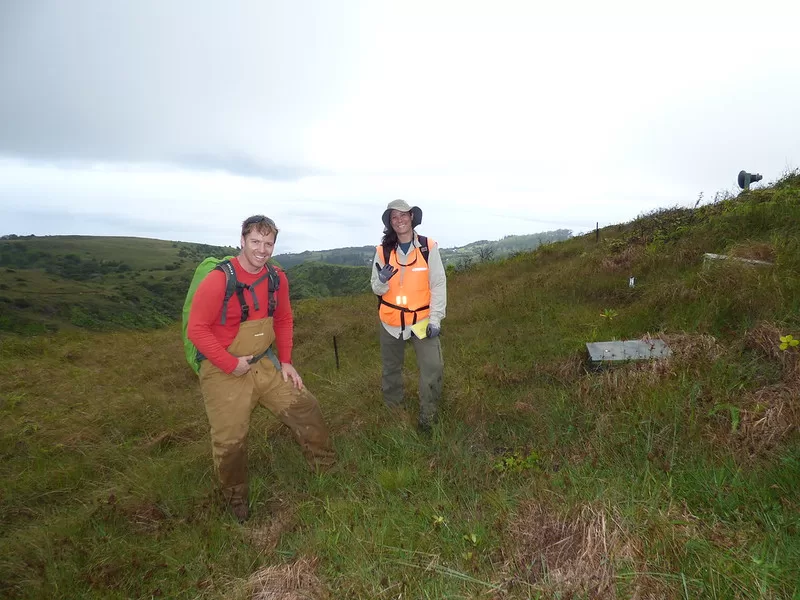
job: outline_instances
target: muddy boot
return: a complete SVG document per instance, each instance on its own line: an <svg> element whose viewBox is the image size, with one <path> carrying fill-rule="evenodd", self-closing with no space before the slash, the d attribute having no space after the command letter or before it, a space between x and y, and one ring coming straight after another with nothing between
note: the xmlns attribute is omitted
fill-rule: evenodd
<svg viewBox="0 0 800 600"><path fill-rule="evenodd" d="M420 420L418 423L417 429L421 437L428 439L432 437L432 425L427 421Z"/></svg>
<svg viewBox="0 0 800 600"><path fill-rule="evenodd" d="M236 518L239 523L246 521L249 517L248 492L246 485L239 485L223 489L223 495L229 512Z"/></svg>

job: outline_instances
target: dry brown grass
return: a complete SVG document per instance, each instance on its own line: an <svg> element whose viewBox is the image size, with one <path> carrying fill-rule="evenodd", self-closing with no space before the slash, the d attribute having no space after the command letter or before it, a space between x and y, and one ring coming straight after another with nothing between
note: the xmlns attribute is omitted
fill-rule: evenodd
<svg viewBox="0 0 800 600"><path fill-rule="evenodd" d="M800 351L796 348L791 348L785 351L780 349L780 338L787 333L773 323L764 322L745 333L745 346L760 353L767 358L780 364L784 382L797 385L800 381Z"/></svg>
<svg viewBox="0 0 800 600"><path fill-rule="evenodd" d="M671 351L671 356L661 359L623 363L583 377L579 383L579 395L583 398L597 398L598 387L606 398L610 398L626 396L632 393L641 393L642 388L653 387L673 375L679 365L683 368L690 366L696 369L705 369L725 352L712 335L677 333L672 334L646 335L640 338L644 341L659 339L665 342ZM574 373L577 367L572 359L563 364L564 374Z"/></svg>
<svg viewBox="0 0 800 600"><path fill-rule="evenodd" d="M761 242L743 242L735 245L728 250L728 255L733 257L771 262L775 262L777 254L772 244Z"/></svg>
<svg viewBox="0 0 800 600"><path fill-rule="evenodd" d="M763 322L746 332L744 340L747 348L757 351L769 359L781 359L781 352L779 348L781 331L774 323Z"/></svg>
<svg viewBox="0 0 800 600"><path fill-rule="evenodd" d="M674 359L671 357L663 359L642 361L633 361L602 369L598 372L588 374L577 383L578 396L582 401L596 408L599 399L609 407L613 407L618 401L628 398L638 398L649 389L659 386L663 380L667 379L674 374Z"/></svg>
<svg viewBox="0 0 800 600"><path fill-rule="evenodd" d="M705 334L673 333L675 334L661 334L657 336L667 344L672 352L672 357L683 364L690 363L700 363L704 365L711 364L723 354L725 350L713 336Z"/></svg>
<svg viewBox="0 0 800 600"><path fill-rule="evenodd" d="M709 434L719 444L729 446L741 460L748 460L762 457L779 447L794 431L800 431L800 352L790 350L784 351L779 349L780 337L785 334L775 323L763 322L746 332L743 340L745 348L755 351L769 361L777 363L781 371L781 381L744 394L734 402L739 418L739 427L732 427L727 420L722 420Z"/></svg>
<svg viewBox="0 0 800 600"><path fill-rule="evenodd" d="M586 360L585 351L574 354L565 358L536 366L538 372L547 375L565 386L574 384L582 375L586 374Z"/></svg>
<svg viewBox="0 0 800 600"><path fill-rule="evenodd" d="M800 387L796 382L779 384L763 388L747 396L743 404L739 431L733 436L735 448L749 457L763 456L775 448L792 433L800 430Z"/></svg>
<svg viewBox="0 0 800 600"><path fill-rule="evenodd" d="M247 585L251 600L322 600L330 598L328 592L316 574L316 560L301 558L292 563L264 567L255 572L248 581Z"/></svg>
<svg viewBox="0 0 800 600"><path fill-rule="evenodd" d="M512 550L506 567L512 577L545 597L572 598L589 598L601 600L617 598L618 567L627 564L629 568L641 561L640 543L624 530L618 517L601 508L586 506L576 513L563 515L534 503L522 506L517 516L507 528ZM663 598L668 596L665 589L654 579L636 574L631 582L628 598ZM644 573L648 569L637 569Z"/></svg>
<svg viewBox="0 0 800 600"><path fill-rule="evenodd" d="M645 251L645 246L642 244L632 244L628 245L618 253L613 254L603 257L600 263L600 269L606 273L616 273L629 272L635 262L641 258Z"/></svg>

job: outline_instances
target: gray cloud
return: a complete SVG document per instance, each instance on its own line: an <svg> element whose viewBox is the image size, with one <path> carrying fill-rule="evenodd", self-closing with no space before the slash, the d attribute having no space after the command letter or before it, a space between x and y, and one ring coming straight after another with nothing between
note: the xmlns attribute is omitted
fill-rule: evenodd
<svg viewBox="0 0 800 600"><path fill-rule="evenodd" d="M0 206L0 221L4 224L0 234L14 233L20 235L88 235L149 237L163 239L189 241L197 236L197 228L188 223L182 227L180 223L163 221L161 222L134 218L108 213L81 213L68 210L44 210L8 209Z"/></svg>
<svg viewBox="0 0 800 600"><path fill-rule="evenodd" d="M338 82L344 79L334 66L347 45L339 43L338 36L355 33L321 25L343 19L334 9L315 5L312 18L305 18L301 10L286 11L270 3L220 5L186 0L119 3L91 0L73 3L33 0L22 3L3 3L0 18L0 89L14 92L0 94L0 154L32 159L167 163L285 179L316 172L304 151L303 132L308 122L326 117L324 103L315 102L321 93L334 100L343 92Z"/></svg>
<svg viewBox="0 0 800 600"><path fill-rule="evenodd" d="M709 200L716 190L733 187L739 168L762 172L767 182L800 160L798 41L793 29L798 8L760 6L743 39L738 11L692 8L691 15L673 6L657 20L642 11L587 2L580 9L521 2L489 7L481 3L235 0L226 4L193 0L76 0L0 1L0 233L76 233L136 235L223 244L236 243L237 224L245 215L263 211L279 220L282 251L371 243L380 239L380 213L390 199L402 196L425 210L424 230L448 245L560 227L562 222L576 230L625 220L660 206L693 203L701 190Z"/></svg>
<svg viewBox="0 0 800 600"><path fill-rule="evenodd" d="M254 158L234 155L223 156L216 154L188 154L175 158L177 163L194 170L221 170L238 175L264 178L275 181L290 181L311 176L318 176L328 174L324 170L302 165L265 164Z"/></svg>

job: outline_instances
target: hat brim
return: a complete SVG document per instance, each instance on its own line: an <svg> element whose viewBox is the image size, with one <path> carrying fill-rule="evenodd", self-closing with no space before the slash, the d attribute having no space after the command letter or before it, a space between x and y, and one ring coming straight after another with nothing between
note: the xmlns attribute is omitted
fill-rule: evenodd
<svg viewBox="0 0 800 600"><path fill-rule="evenodd" d="M415 206L410 209L412 216L412 229L416 227L421 224L422 220L422 211L419 207ZM391 211L397 209L388 209L384 211L382 216L382 220L387 230L391 230L390 219Z"/></svg>

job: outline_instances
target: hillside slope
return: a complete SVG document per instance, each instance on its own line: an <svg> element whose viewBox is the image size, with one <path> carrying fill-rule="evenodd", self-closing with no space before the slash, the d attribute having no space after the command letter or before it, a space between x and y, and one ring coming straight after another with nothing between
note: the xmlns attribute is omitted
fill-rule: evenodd
<svg viewBox="0 0 800 600"><path fill-rule="evenodd" d="M389 416L381 403L376 308L371 295L296 302L295 363L324 408L340 456L336 470L323 476L308 473L290 434L264 411L255 411L250 438L252 520L240 527L222 513L215 495L206 421L196 380L185 364L177 328L125 333L64 332L40 337L5 336L0 350L0 476L5 483L0 501L0 595L11 598L70 597L95 598L258 598L290 596L313 598L796 598L800 593L800 351L786 336L800 337L800 177L794 173L768 188L693 209L666 209L593 234L542 247L536 252L450 274L448 309L442 336L446 380L441 422L429 441L416 434L414 356L408 356L407 409ZM673 357L594 370L585 363L587 341L657 337L671 345ZM703 258L704 252L760 260L772 265Z"/></svg>
<svg viewBox="0 0 800 600"><path fill-rule="evenodd" d="M0 240L0 330L32 334L72 327L96 329L129 328L149 328L167 325L179 317L186 291L197 264L207 256L223 256L237 253L235 249L189 243L140 238L89 236L31 236Z"/></svg>
<svg viewBox="0 0 800 600"><path fill-rule="evenodd" d="M86 328L95 330L146 329L168 325L179 319L187 290L196 266L207 256L222 257L239 253L235 248L141 238L79 236L15 237L0 240L0 331L34 334L62 329ZM311 263L286 269L293 299L325 297L362 293L369 290L369 271L367 267L345 267L320 263Z"/></svg>

